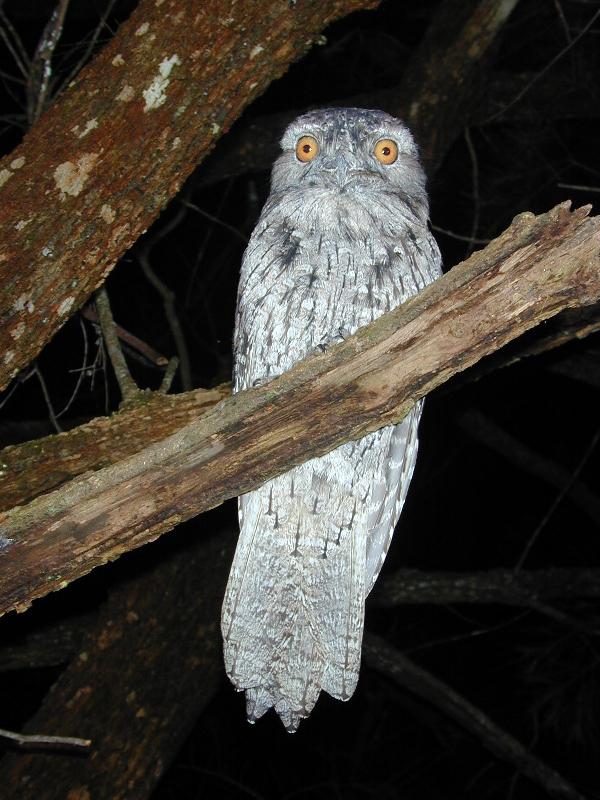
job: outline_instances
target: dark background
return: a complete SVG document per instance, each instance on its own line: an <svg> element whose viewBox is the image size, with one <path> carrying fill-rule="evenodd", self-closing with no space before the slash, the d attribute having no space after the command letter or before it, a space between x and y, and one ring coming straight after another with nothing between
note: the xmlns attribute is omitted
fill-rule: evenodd
<svg viewBox="0 0 600 800"><path fill-rule="evenodd" d="M597 335L502 369L459 376L428 397L421 427L420 457L385 572L405 565L426 570L474 570L515 566L535 532L525 567L597 566L600 554L598 517L576 505L568 494L532 474L539 459L552 460L598 497L600 345ZM377 672L363 666L358 691L346 705L322 695L312 716L290 737L272 713L251 728L244 720L243 700L225 680L153 797L157 798L242 797L269 798L538 798L546 795L487 752L475 738ZM600 6L583 0L521 0L493 52L493 73L530 76L535 82L510 115L473 125L459 138L430 182L431 218L447 269L473 249L468 239L488 240L499 234L519 211L543 212L565 199L579 205L600 200L600 107L573 101L600 80L600 17L577 39ZM519 607L410 605L388 610L367 608L367 629L379 633L461 693L576 784L589 797L600 797L599 749L600 687L598 608L588 601L555 602L563 621ZM229 379L234 305L241 255L269 188L268 172L249 172L203 187L203 171L219 161L219 146L146 235L121 262L106 283L117 322L169 358L176 352L160 299L139 268L139 248L151 241L151 267L175 293L190 357L193 387L210 386ZM397 85L439 3L410 4L386 0L377 11L352 15L325 31L326 38L246 111L245 120L332 103ZM55 415L71 402L59 421L65 429L117 408L120 396L95 326L75 314L37 360ZM0 445L53 432L39 374L26 372L5 394L0 423ZM145 565L146 551L167 546L160 542L95 573L72 588L67 601L52 597L38 603L28 616L51 617L98 605L112 583ZM0 687L0 726L17 727L33 712L60 668L5 671ZM0 149L8 153L24 133L23 88L9 51L0 49ZM58 53L58 77L77 64L107 3L73 1ZM4 2L3 9L31 54L53 6L44 0ZM189 523L173 535L168 547L177 547L189 532L217 535L237 524L234 501ZM498 452L497 436L474 429L474 411L530 449L525 464ZM158 387L163 372L129 353L133 374L141 386ZM107 40L136 4L115 2L99 41ZM539 86L549 87L541 102Z"/></svg>

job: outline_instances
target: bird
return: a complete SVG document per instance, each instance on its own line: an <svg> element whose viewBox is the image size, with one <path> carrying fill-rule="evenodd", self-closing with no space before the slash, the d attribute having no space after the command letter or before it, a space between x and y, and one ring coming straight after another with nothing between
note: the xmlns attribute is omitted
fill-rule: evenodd
<svg viewBox="0 0 600 800"><path fill-rule="evenodd" d="M242 259L234 331L233 392L264 385L310 354L328 349L414 295L441 275L441 254L428 226L429 209L425 175L413 136L404 122L378 109L326 108L308 111L289 124L281 140L281 151L272 168L271 189ZM247 720L253 723L272 707L290 733L310 714L322 690L343 701L354 694L359 674L366 599L381 569L414 471L422 404L420 400L400 423L387 426L286 471L238 498L240 533L224 597L221 622L226 673L238 691L245 691Z"/></svg>

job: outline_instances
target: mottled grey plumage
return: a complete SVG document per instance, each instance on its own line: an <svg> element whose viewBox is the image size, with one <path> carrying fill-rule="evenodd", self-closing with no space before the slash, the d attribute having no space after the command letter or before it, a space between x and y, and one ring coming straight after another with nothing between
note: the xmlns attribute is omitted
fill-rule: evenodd
<svg viewBox="0 0 600 800"><path fill-rule="evenodd" d="M289 126L282 139L282 153L273 167L271 192L245 253L240 280L235 335L234 392L254 386L276 377L317 348L339 341L421 290L440 274L440 254L427 226L428 212L425 178L411 134L400 121L378 110L328 109L306 113ZM344 701L354 693L359 671L365 600L382 566L412 476L417 450L417 428L421 410L419 403L399 425L386 427L295 468L238 499L241 532L225 596L222 618L226 671L238 690L246 690L248 719L252 722L273 706L290 732L310 713L322 689ZM373 153L380 139L392 139L399 148L395 162L383 165ZM304 163L296 153L296 142L305 135L318 142L317 156Z"/></svg>

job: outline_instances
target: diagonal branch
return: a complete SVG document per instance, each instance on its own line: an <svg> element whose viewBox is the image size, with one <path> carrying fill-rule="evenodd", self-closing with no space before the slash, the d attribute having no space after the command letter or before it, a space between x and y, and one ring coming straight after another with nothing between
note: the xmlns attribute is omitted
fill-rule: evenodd
<svg viewBox="0 0 600 800"><path fill-rule="evenodd" d="M363 652L367 663L413 693L435 706L472 734L489 750L499 758L515 766L518 771L543 788L549 796L561 800L586 800L573 785L531 752L517 740L497 725L478 708L437 678L410 660L384 640L371 634L365 634Z"/></svg>
<svg viewBox="0 0 600 800"><path fill-rule="evenodd" d="M244 109L310 47L326 24L355 10L375 7L378 0L304 0L301 15L288 3L242 0L232 4L225 19L221 0L173 0L169 4L143 0L117 34L47 110L16 149L0 163L0 388L29 363L75 310L98 288L123 254L159 214L190 173Z"/></svg>
<svg viewBox="0 0 600 800"><path fill-rule="evenodd" d="M565 204L539 216L522 213L500 237L399 308L393 310L325 354L313 356L270 383L225 400L198 421L120 463L74 481L26 505L0 515L3 550L0 562L0 611L26 609L33 599L63 586L101 564L156 538L182 521L249 490L301 462L403 417L415 402L449 378L564 308L591 304L600 297L600 218L588 218L586 208L571 212Z"/></svg>
<svg viewBox="0 0 600 800"><path fill-rule="evenodd" d="M49 436L4 448L0 453L0 511L21 505L39 495L49 491L88 471L95 471L121 461L153 443L165 438L196 419L230 394L229 384L224 384L212 389L199 389L188 393L168 396L153 392L144 393L144 402L138 406L121 410L110 417L98 417L83 425L57 436Z"/></svg>
<svg viewBox="0 0 600 800"><path fill-rule="evenodd" d="M108 352L119 386L123 403L131 402L140 392L140 391L132 377L120 344L115 322L113 318L108 294L104 285L95 294L96 306L105 346Z"/></svg>

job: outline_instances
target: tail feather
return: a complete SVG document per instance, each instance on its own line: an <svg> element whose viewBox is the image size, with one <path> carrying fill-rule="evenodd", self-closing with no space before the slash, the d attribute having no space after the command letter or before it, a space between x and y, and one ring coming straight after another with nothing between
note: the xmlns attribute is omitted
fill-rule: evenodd
<svg viewBox="0 0 600 800"><path fill-rule="evenodd" d="M235 687L246 690L248 719L254 722L272 706L290 732L296 730L301 720L310 714L322 690L344 701L353 694L358 678L364 617L366 550L366 534L354 497L338 485L328 495L337 502L326 502L322 479L315 481L315 466L321 459L315 459L266 484L240 500L241 533L224 601L222 622L226 670ZM313 495L316 485L325 507L320 508Z"/></svg>

